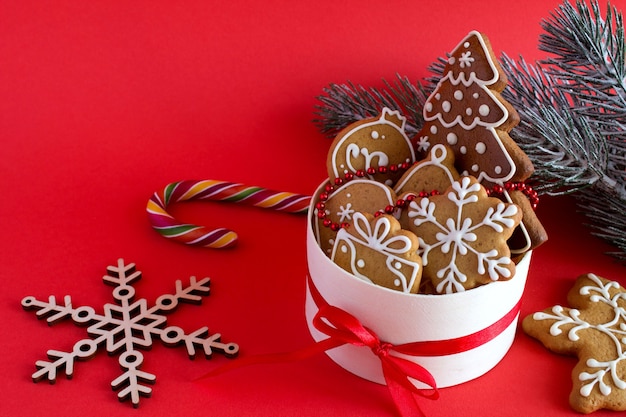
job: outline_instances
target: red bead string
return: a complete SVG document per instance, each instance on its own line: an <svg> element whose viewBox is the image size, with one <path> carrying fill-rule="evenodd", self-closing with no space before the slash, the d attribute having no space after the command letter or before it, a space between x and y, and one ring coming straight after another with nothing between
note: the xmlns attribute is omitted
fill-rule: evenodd
<svg viewBox="0 0 626 417"><path fill-rule="evenodd" d="M534 210L537 208L539 201L538 193L529 185L525 183L521 182L508 182L504 184L504 187L500 185L495 185L487 190L488 195L504 195L504 190L511 191L521 191L529 199L532 209Z"/></svg>
<svg viewBox="0 0 626 417"><path fill-rule="evenodd" d="M358 170L354 173L346 173L343 178L336 178L333 184L327 184L323 192L320 194L319 199L315 206L317 210L317 216L325 227L329 227L332 231L337 231L342 228L346 228L350 226L349 222L336 223L328 218L325 209L327 200L336 189L355 178L362 178L368 175L373 175L377 173L385 173L389 170L396 173L399 169L406 170L411 165L407 163L390 166L392 167L381 166L377 168L369 168L366 170ZM506 182L504 186L498 185L486 189L488 196L500 196L504 195L504 191L521 191L526 195L530 202L532 209L535 210L539 202L538 193L528 184L521 182ZM377 217L383 214L393 214L396 209L402 209L407 207L409 203L417 198L424 198L441 194L436 189L429 192L424 191L417 193L410 193L403 199L398 199L394 205L388 205L383 209L377 211L373 216Z"/></svg>

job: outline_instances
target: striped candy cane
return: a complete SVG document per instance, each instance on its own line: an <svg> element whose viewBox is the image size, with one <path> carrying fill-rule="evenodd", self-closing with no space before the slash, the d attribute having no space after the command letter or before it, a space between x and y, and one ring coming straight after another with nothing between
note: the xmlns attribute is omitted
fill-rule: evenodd
<svg viewBox="0 0 626 417"><path fill-rule="evenodd" d="M234 231L224 228L212 228L180 222L167 212L167 207L172 204L184 201L195 200L204 200L240 203L262 208L288 212L288 213L303 214L307 212L311 197L293 193L276 191L254 186L248 186L236 183L213 180L196 181L188 180L169 184L163 190L156 192L149 201L146 208L151 226L164 237L188 245L219 249L232 247L236 245L238 237Z"/></svg>

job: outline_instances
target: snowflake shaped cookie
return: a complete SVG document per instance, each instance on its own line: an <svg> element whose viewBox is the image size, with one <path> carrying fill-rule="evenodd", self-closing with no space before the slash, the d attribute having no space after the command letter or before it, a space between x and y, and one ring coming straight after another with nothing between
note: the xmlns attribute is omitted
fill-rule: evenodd
<svg viewBox="0 0 626 417"><path fill-rule="evenodd" d="M434 284L437 293L450 293L459 292L494 281L513 278L515 271L515 263L511 260L507 240L521 221L522 213L516 205L505 203L496 198L488 197L487 192L474 177L466 176L456 181L446 190L445 194L414 200L408 206L409 229L419 237L420 254L423 262L423 276Z"/></svg>
<svg viewBox="0 0 626 417"><path fill-rule="evenodd" d="M542 342L547 348L557 353L575 355L579 360L572 373L573 388L570 394L570 405L574 410L584 413L588 413L604 408L619 411L626 411L626 289L617 283L590 273L579 277L567 296L570 308L557 305L526 317L523 322L523 328L526 333Z"/></svg>
<svg viewBox="0 0 626 417"><path fill-rule="evenodd" d="M141 272L135 270L135 264L125 264L123 259L119 259L116 266L109 266L107 270L108 274L103 277L104 282L115 287L112 294L118 304L104 304L104 314L97 313L95 309L88 306L74 307L70 296L65 296L62 304L58 304L54 296L50 296L47 301L41 301L31 296L25 297L21 303L25 310L37 310L37 317L45 320L51 325L63 319L70 318L78 326L86 326L89 337L76 342L70 352L51 350L47 352L49 361L36 361L37 371L32 374L33 381L38 382L46 378L51 384L56 381L58 371L64 369L67 379L72 378L76 361L91 359L100 347L104 347L110 355L120 353L118 361L124 372L110 384L117 391L119 400L124 401L130 399L134 407L138 407L140 396L150 397L152 389L145 384L154 384L156 375L140 370L143 360L143 354L136 349L148 349L152 347L154 337L159 338L168 348L184 344L191 360L195 357L197 348L201 350L208 360L215 350L231 358L237 355L239 348L236 343L221 343L219 333L210 335L206 326L188 334L181 328L176 326L167 326L165 315L174 311L180 302L200 304L203 296L209 296L210 278L199 280L191 276L189 286L184 287L179 279L175 282L176 293L159 296L154 306L148 307L146 299L134 300L135 290L130 284L141 278Z"/></svg>

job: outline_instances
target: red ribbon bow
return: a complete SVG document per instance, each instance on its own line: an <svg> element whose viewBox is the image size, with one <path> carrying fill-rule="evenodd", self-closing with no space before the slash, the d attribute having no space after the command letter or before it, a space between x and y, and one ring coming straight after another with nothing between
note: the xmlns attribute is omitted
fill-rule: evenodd
<svg viewBox="0 0 626 417"><path fill-rule="evenodd" d="M391 354L395 352L412 355L416 354L411 348L411 344L395 345L380 340L374 332L361 324L357 318L344 310L328 304L318 291L309 277L308 284L311 295L319 309L312 322L316 329L330 337L317 343L318 347L323 344L323 351L346 344L368 347L381 361L384 378L390 393L399 412L403 417L424 415L418 405L417 396L421 396L432 399L438 399L439 395L434 377L423 367L416 363ZM410 381L409 377L427 385L433 390L429 392L418 388Z"/></svg>
<svg viewBox="0 0 626 417"><path fill-rule="evenodd" d="M473 349L491 340L503 332L515 319L519 313L521 300L503 317L488 327L469 335L453 339L430 341L423 341L396 345L380 340L374 332L366 327L355 317L346 311L331 305L324 299L315 286L310 277L308 277L308 289L319 310L312 321L315 328L329 337L320 341L309 347L293 352L251 356L225 366L206 374L202 378L215 375L232 369L254 364L285 362L305 359L319 353L347 344L368 347L380 359L385 381L399 413L402 417L424 416L418 404L418 396L437 400L439 396L435 380L428 370L416 363L393 354L393 352L413 356L443 356L459 353ZM419 381L431 389L417 388L410 379Z"/></svg>

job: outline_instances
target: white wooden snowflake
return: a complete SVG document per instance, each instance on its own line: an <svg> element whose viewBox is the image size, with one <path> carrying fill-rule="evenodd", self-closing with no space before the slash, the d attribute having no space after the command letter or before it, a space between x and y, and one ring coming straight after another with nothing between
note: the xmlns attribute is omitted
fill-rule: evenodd
<svg viewBox="0 0 626 417"><path fill-rule="evenodd" d="M71 297L65 296L62 304L58 304L54 296L50 296L47 301L41 301L31 296L25 297L21 303L25 310L36 310L37 318L44 319L51 325L63 319L69 318L77 325L86 326L89 337L76 342L70 352L51 350L47 352L49 361L41 360L36 362L37 371L32 374L33 381L38 382L46 378L51 384L56 381L58 371L64 369L67 378L72 379L76 360L88 360L95 355L99 347L104 347L109 354L121 353L118 360L124 372L110 384L117 391L119 400L124 401L130 399L134 407L138 407L140 396L149 397L153 390L145 384L153 384L156 379L155 375L139 369L143 362L143 354L136 349L151 348L155 336L169 347L184 344L191 360L196 356L196 349L201 349L208 360L215 350L231 358L237 355L239 348L236 343L221 343L219 333L210 335L206 326L188 334L180 327L167 325L165 315L175 310L180 302L201 303L203 296L208 296L210 291L210 278L205 278L198 281L192 275L189 286L184 287L179 279L175 282L176 293L162 295L157 299L154 306L149 307L145 298L134 301L135 289L129 284L141 278L141 271L136 271L134 262L126 265L123 259L119 259L116 265L107 267L108 274L103 277L105 283L114 286L113 297L118 304L104 304L104 314L98 314L95 309L89 306L73 307Z"/></svg>
<svg viewBox="0 0 626 417"><path fill-rule="evenodd" d="M449 293L458 292L499 279L507 279L513 276L515 268L506 242L521 219L521 211L515 204L507 204L496 198L488 197L485 189L472 176L465 176L454 182L445 194L411 201L408 209L409 227L419 238L420 254L423 260L424 274L435 284L437 293Z"/></svg>

